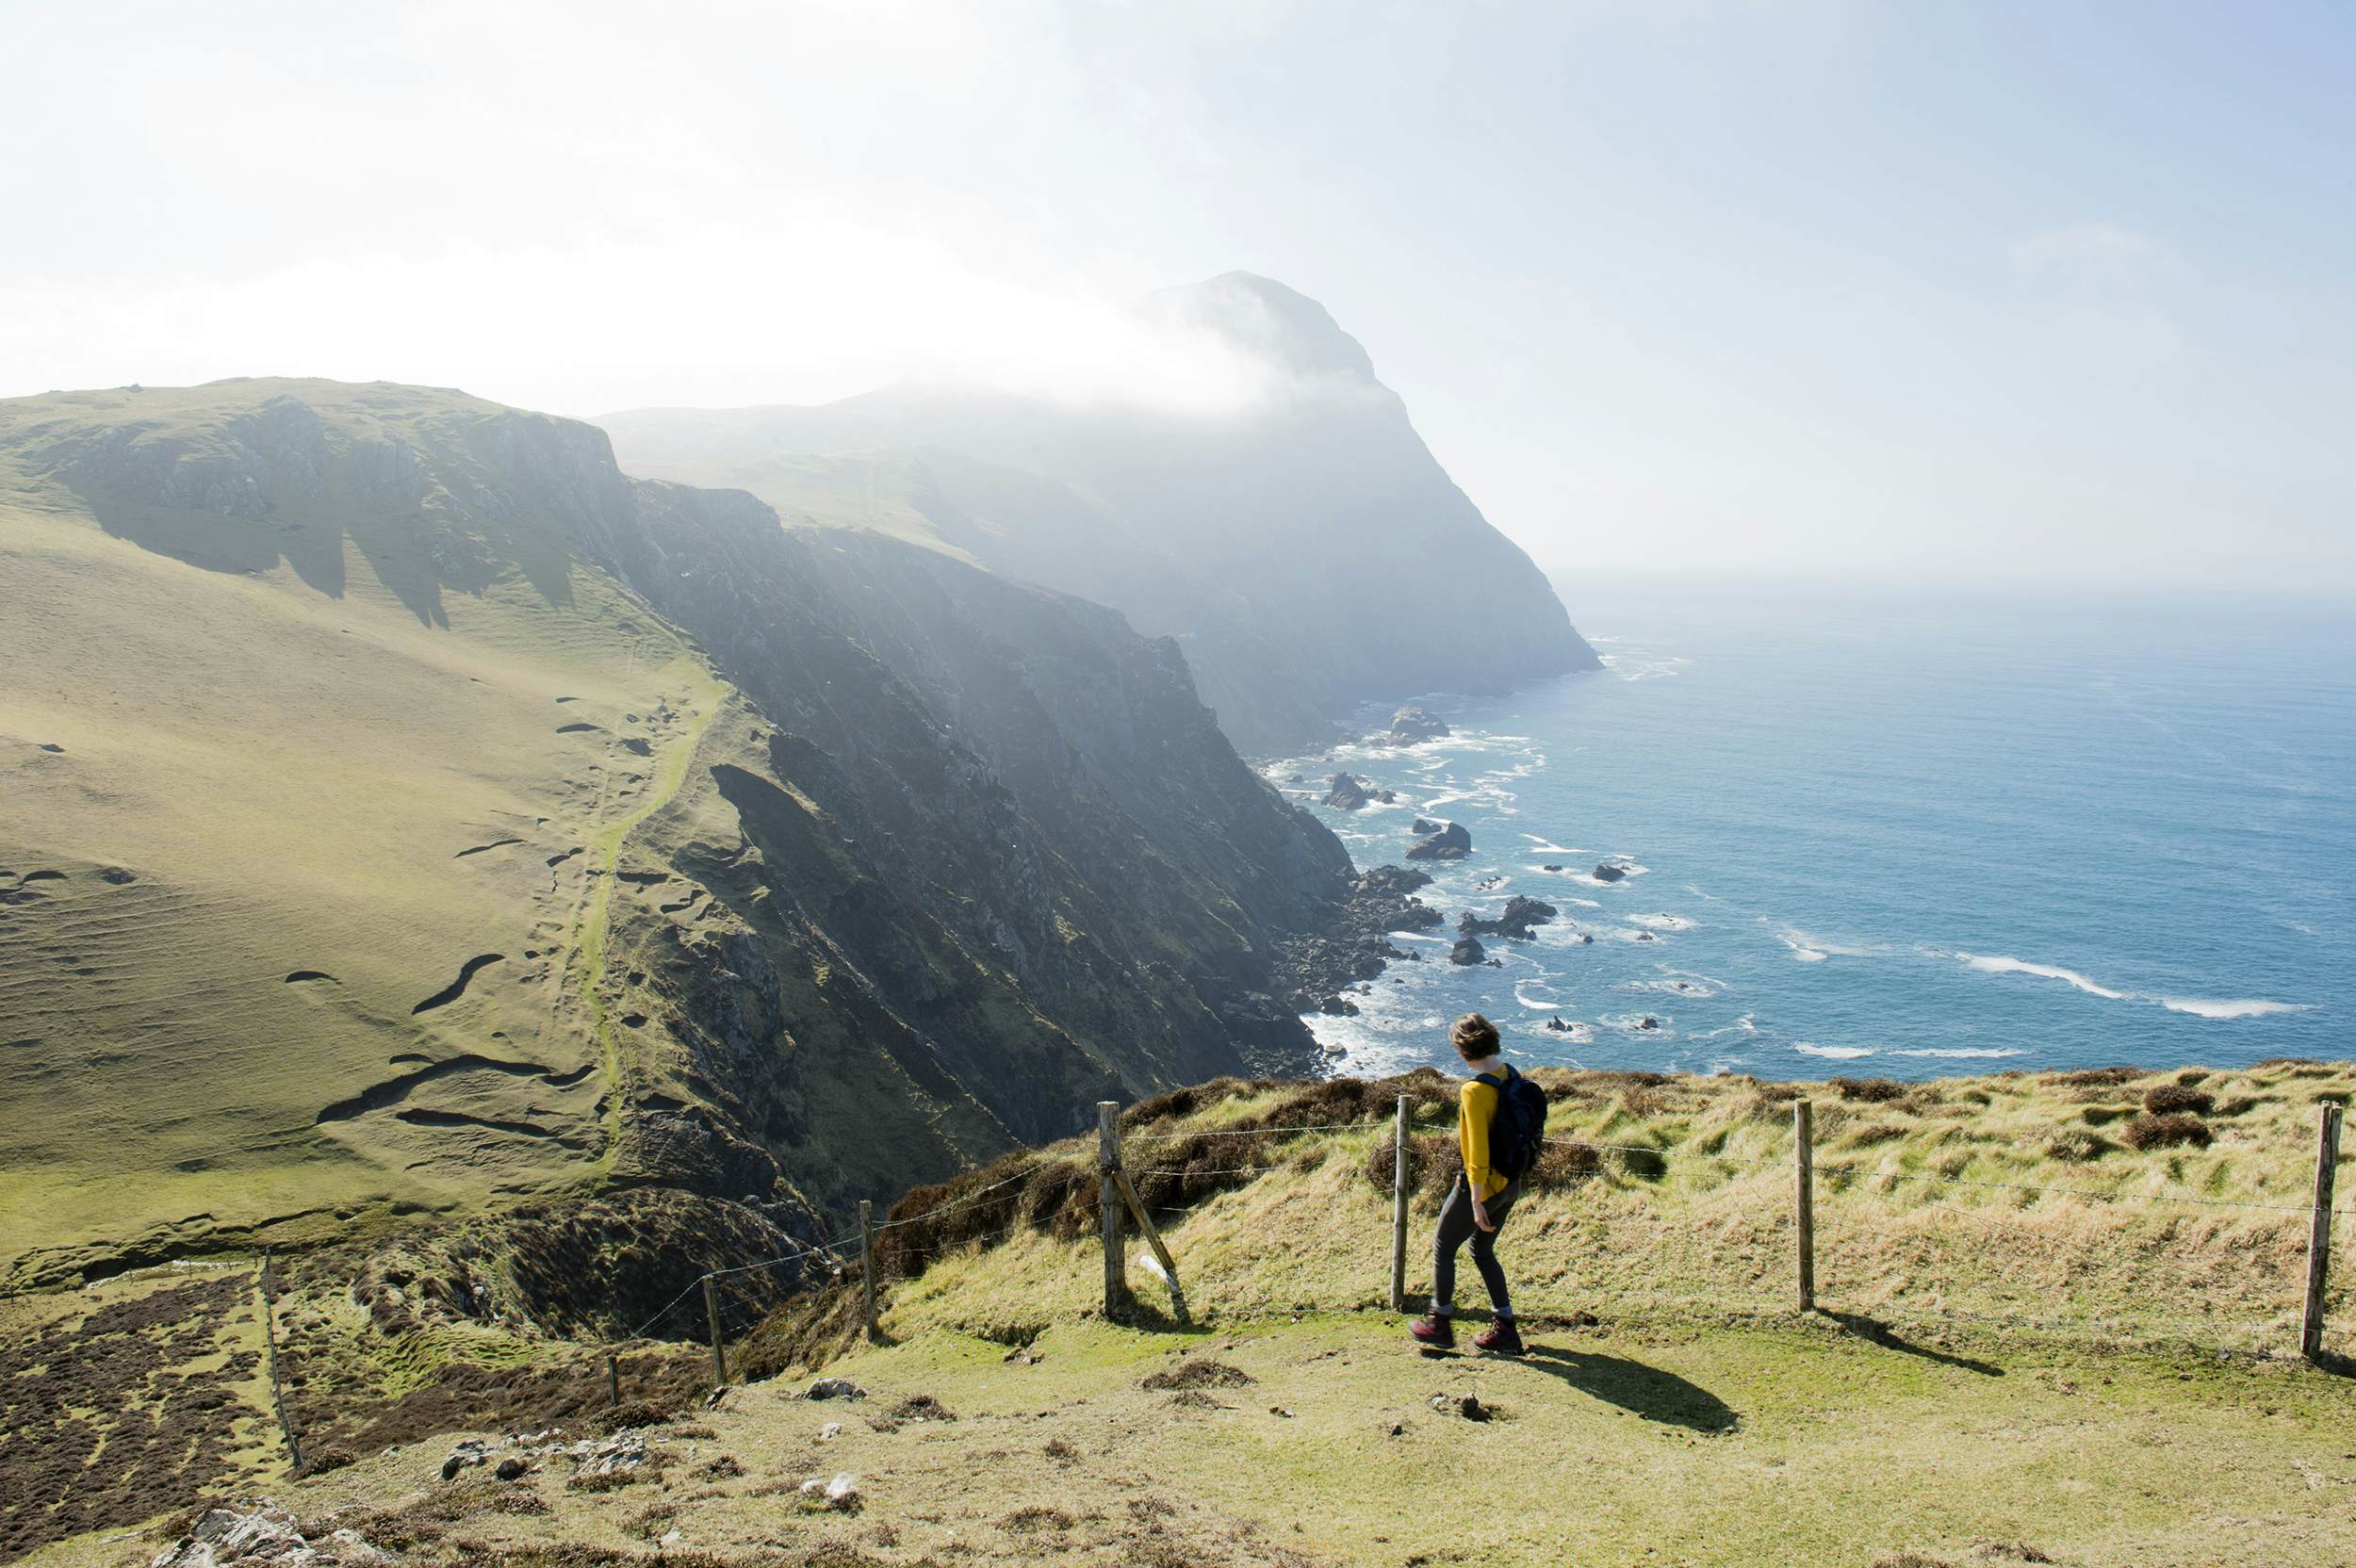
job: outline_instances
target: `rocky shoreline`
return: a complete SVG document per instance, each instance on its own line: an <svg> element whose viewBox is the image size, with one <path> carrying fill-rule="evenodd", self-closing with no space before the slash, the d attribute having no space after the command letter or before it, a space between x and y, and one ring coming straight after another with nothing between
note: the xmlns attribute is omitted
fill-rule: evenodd
<svg viewBox="0 0 2356 1568"><path fill-rule="evenodd" d="M1421 872L1397 866L1376 866L1354 877L1342 910L1324 931L1311 935L1279 939L1280 957L1276 972L1299 1012L1319 1012L1333 1016L1352 1016L1359 1010L1348 992L1364 990L1393 960L1418 961L1421 956L1390 940L1390 932L1432 929L1446 923L1443 913L1414 895L1432 879Z"/></svg>

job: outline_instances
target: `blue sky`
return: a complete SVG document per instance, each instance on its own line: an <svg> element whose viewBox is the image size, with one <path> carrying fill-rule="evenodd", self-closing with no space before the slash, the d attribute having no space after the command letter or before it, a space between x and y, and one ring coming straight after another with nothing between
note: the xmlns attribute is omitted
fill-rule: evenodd
<svg viewBox="0 0 2356 1568"><path fill-rule="evenodd" d="M553 410L825 399L916 368L1015 363L1092 384L1134 368L1116 303L1150 287L1246 267L1312 293L1363 339L1442 459L1492 517L1551 568L2356 587L2356 8L2314 6L1610 3L1539 5L685 5L666 9L225 5L195 10L0 2L0 40L38 67L0 108L0 134L41 154L0 168L0 200L40 219L0 256L0 391L275 371L428 381Z"/></svg>

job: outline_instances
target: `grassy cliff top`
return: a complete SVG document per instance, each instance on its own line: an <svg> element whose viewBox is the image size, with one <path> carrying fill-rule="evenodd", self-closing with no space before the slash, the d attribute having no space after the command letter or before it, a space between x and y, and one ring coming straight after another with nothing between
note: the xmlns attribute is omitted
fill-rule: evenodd
<svg viewBox="0 0 2356 1568"><path fill-rule="evenodd" d="M2317 1105L2356 1091L2356 1066L2286 1061L2232 1071L2115 1070L1961 1078L1907 1086L1878 1079L1783 1086L1746 1078L1541 1070L1552 1099L1549 1149L1501 1247L1528 1312L1665 1321L1781 1317L1794 1303L1793 1099L1813 1102L1817 1293L1825 1308L1948 1330L1973 1324L2085 1346L2180 1344L2245 1352L2295 1348L2310 1217ZM1428 1229L1453 1169L1453 1081L1428 1070L1399 1079L1301 1086L1214 1083L1131 1109L1126 1156L1145 1201L1157 1207L1190 1305L1216 1319L1364 1307L1388 1298L1392 1107L1400 1091L1415 1097L1410 1290L1428 1281ZM884 1239L887 1265L912 1277L890 1289L887 1324L900 1337L1079 1316L1095 1302L1093 1138L997 1162L957 1184L911 1193ZM2356 1341L2356 1263L2335 1277L2327 1302L2333 1334ZM1132 1267L1132 1284L1156 1307L1166 1300L1148 1274ZM2337 1229L2356 1198L2343 1185Z"/></svg>
<svg viewBox="0 0 2356 1568"><path fill-rule="evenodd" d="M417 1441L308 1479L260 1484L315 1536L342 1527L422 1562L850 1564L1039 1562L1252 1565L1628 1562L1906 1568L2044 1562L2117 1568L2344 1560L2356 1530L2347 1378L2274 1352L2288 1347L2315 1103L2356 1086L2356 1066L2280 1062L2246 1071L2009 1075L1895 1088L1871 1080L1804 1087L1817 1107L1822 1312L1803 1316L1788 1301L1791 1087L1739 1079L1547 1072L1560 1143L1499 1247L1526 1298L1529 1358L1421 1355L1385 1307L1392 1097L1411 1094L1418 1144L1411 1282L1421 1282L1449 1083L1430 1072L1372 1084L1210 1084L1130 1108L1127 1164L1158 1210L1197 1321L1183 1330L1137 1261L1138 1317L1117 1325L1099 1315L1092 1139L1035 1152L908 1195L885 1233L884 1345L852 1343L848 1293L779 1316L730 1348L740 1385L716 1406L672 1415L678 1384L630 1372L648 1459L621 1480L586 1478L581 1460L538 1453L518 1480L439 1477L450 1441ZM805 1400L810 1350L867 1398ZM2139 1116L2191 1118L2210 1137L2154 1145ZM841 1475L858 1490L855 1512L803 1496ZM41 1563L112 1561L89 1540L41 1553ZM2332 1293L2334 1339L2354 1330L2345 1289ZM490 1431L491 1460L531 1446Z"/></svg>

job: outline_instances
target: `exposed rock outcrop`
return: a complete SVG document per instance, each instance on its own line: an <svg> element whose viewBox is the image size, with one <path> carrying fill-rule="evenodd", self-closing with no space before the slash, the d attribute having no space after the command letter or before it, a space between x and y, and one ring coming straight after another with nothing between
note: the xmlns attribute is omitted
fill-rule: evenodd
<svg viewBox="0 0 2356 1568"><path fill-rule="evenodd" d="M1353 811L1372 803L1391 804L1396 801L1395 791L1375 785L1372 781L1346 772L1338 772L1333 776L1328 792L1321 802L1329 808Z"/></svg>
<svg viewBox="0 0 2356 1568"><path fill-rule="evenodd" d="M1387 731L1389 739L1399 743L1413 743L1448 737L1452 732L1450 727L1444 721L1421 707L1410 705L1399 708L1393 715Z"/></svg>
<svg viewBox="0 0 2356 1568"><path fill-rule="evenodd" d="M1468 911L1463 913L1457 927L1458 934L1467 936L1498 935L1524 940L1530 939L1535 926L1551 922L1560 912L1554 906L1520 894L1509 898L1500 915L1495 918L1477 917Z"/></svg>
<svg viewBox="0 0 2356 1568"><path fill-rule="evenodd" d="M1472 845L1470 835L1460 824L1449 822L1440 825L1427 837L1420 840L1406 851L1406 858L1412 859L1462 859L1470 852Z"/></svg>
<svg viewBox="0 0 2356 1568"><path fill-rule="evenodd" d="M1465 936L1459 939L1452 947L1449 956L1450 963L1461 966L1470 966L1481 964L1487 959L1487 954L1481 943L1475 937Z"/></svg>
<svg viewBox="0 0 2356 1568"><path fill-rule="evenodd" d="M1432 880L1426 874L1409 868L1383 866L1368 870L1352 883L1344 910L1320 933L1284 939L1280 981L1284 994L1298 1010L1340 1011L1325 1004L1349 986L1376 977L1387 962L1419 956L1389 941L1389 932L1427 930L1446 923L1442 912L1412 895Z"/></svg>

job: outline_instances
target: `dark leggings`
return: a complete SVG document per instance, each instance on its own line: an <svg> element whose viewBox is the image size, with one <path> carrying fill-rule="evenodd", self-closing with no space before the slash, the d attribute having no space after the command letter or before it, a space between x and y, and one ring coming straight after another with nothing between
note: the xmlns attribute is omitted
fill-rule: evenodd
<svg viewBox="0 0 2356 1568"><path fill-rule="evenodd" d="M1506 1278L1495 1255L1495 1242L1519 1189L1517 1178L1483 1202L1491 1221L1498 1231L1481 1231L1475 1222L1469 1186L1460 1173L1440 1212L1434 1245L1432 1312L1439 1316L1452 1313L1457 1251L1469 1238L1474 1263L1498 1316L1512 1316Z"/></svg>

